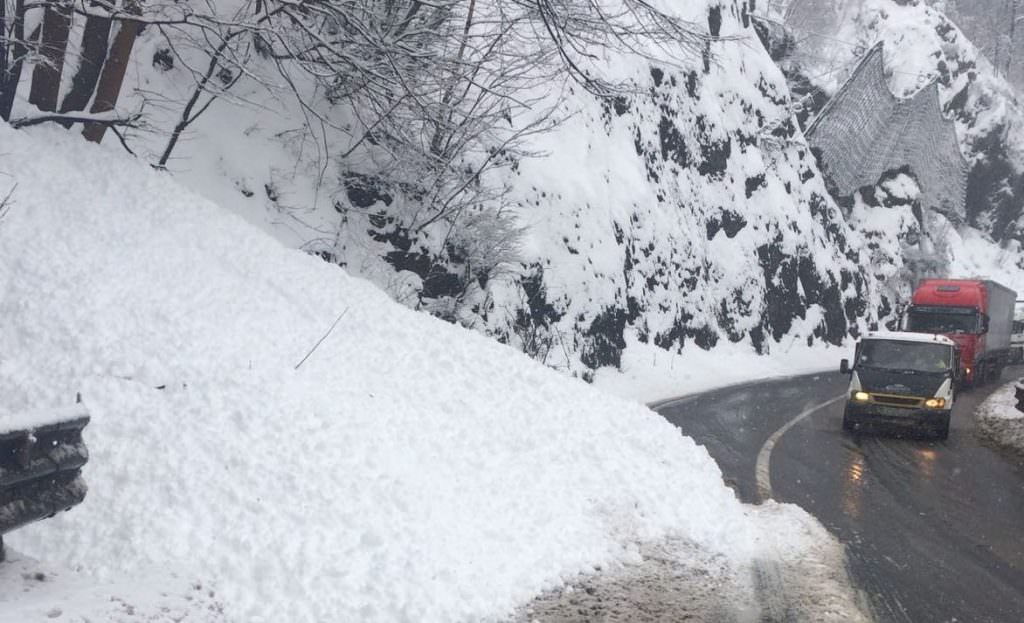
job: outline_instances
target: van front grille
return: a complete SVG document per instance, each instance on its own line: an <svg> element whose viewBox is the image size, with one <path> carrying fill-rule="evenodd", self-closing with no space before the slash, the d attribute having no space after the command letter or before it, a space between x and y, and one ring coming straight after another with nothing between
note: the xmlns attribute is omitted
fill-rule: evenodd
<svg viewBox="0 0 1024 623"><path fill-rule="evenodd" d="M909 408L916 408L922 406L923 398L880 394L872 394L874 402L885 405L890 406Z"/></svg>

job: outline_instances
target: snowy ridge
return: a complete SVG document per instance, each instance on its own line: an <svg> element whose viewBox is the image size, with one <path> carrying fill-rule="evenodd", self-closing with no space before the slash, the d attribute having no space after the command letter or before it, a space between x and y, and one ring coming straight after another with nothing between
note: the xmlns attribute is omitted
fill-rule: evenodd
<svg viewBox="0 0 1024 623"><path fill-rule="evenodd" d="M8 541L15 551L113 579L157 570L214 585L228 621L468 621L501 618L536 594L574 575L634 557L636 542L675 537L729 561L738 573L755 558L812 556L820 547L835 552L823 529L795 507L770 505L763 510L740 505L705 450L644 407L610 397L474 333L398 306L379 290L314 257L290 250L142 164L55 131L0 129L0 140L13 153L33 153L33 158L3 159L3 170L18 183L13 208L0 227L0 390L5 412L55 405L79 390L94 419L87 432L89 498L72 512L14 533ZM337 328L297 370L296 365L345 309Z"/></svg>

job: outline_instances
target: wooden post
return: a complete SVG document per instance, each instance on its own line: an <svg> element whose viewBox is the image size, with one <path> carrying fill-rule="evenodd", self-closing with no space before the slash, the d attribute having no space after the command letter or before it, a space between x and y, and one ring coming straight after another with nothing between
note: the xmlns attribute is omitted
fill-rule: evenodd
<svg viewBox="0 0 1024 623"><path fill-rule="evenodd" d="M114 110L117 102L133 47L139 28L139 22L121 20L99 79L93 104L91 108L92 113L108 112ZM101 142L106 130L106 125L98 123L86 123L82 135L89 141L97 143Z"/></svg>

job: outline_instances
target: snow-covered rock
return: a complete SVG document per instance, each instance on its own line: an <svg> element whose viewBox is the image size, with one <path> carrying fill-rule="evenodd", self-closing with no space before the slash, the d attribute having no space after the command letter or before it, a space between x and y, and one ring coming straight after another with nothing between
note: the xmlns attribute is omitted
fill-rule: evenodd
<svg viewBox="0 0 1024 623"><path fill-rule="evenodd" d="M860 248L849 241L850 229L828 193L799 129L786 80L760 42L751 17L758 5L750 0L703 0L663 6L714 37L704 53L670 56L654 45L642 55L606 52L598 62L607 79L627 86L618 98L600 99L571 82L539 97L537 109L551 107L559 123L552 132L532 135L525 148L536 156L512 162L495 182L503 191L500 199L481 207L482 219L500 209L505 219L497 232L484 226L461 235L442 223L414 233L409 201L399 201L403 188L388 187L296 133L304 112L243 79L228 101L218 102L191 127L167 167L183 181L267 229L288 244L317 252L374 281L395 299L489 334L552 366L589 377L592 369L620 364L626 343L650 344L661 350L695 352L733 342L749 352L767 353L792 343L836 343L873 321L878 304ZM193 78L180 61L170 68L154 61L168 44L155 32L145 32L140 40L129 77L142 95L153 91L187 95ZM468 240L502 257L501 265L483 279ZM133 145L139 154L160 154L163 139L142 135ZM175 114L149 108L152 124L171 127ZM529 115L510 120L514 126L530 124Z"/></svg>
<svg viewBox="0 0 1024 623"><path fill-rule="evenodd" d="M716 36L705 59L696 57L661 63L624 55L608 60L608 78L634 87L617 98L602 100L572 84L560 97L555 115L563 120L553 131L532 137L530 146L542 155L518 162L507 178L509 211L525 229L517 264L485 284L470 283L468 267L437 244L438 235L410 239L401 213L390 212L382 190L376 208L384 212L375 233L392 244L379 252L397 268L415 271L420 282L449 283L450 291L421 288L418 303L426 306L446 297L459 297L457 309L448 315L529 352L547 364L577 372L620 364L624 346L632 339L668 350L711 348L731 341L765 354L782 341L838 343L873 319L876 303L860 249L849 242L850 230L830 196L794 117L785 79L757 38L746 1L697 2L675 10ZM354 244L346 263L361 266L360 247ZM365 230L364 222L351 221L354 231Z"/></svg>

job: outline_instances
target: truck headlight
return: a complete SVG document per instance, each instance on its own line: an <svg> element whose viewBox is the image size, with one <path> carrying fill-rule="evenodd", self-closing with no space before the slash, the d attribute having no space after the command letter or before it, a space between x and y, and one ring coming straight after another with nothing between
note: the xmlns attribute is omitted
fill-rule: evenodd
<svg viewBox="0 0 1024 623"><path fill-rule="evenodd" d="M862 391L857 391L853 393L853 399L856 401L868 401L870 398L870 394L866 392Z"/></svg>
<svg viewBox="0 0 1024 623"><path fill-rule="evenodd" d="M946 402L944 398L932 398L925 401L925 407L935 409L943 408Z"/></svg>

